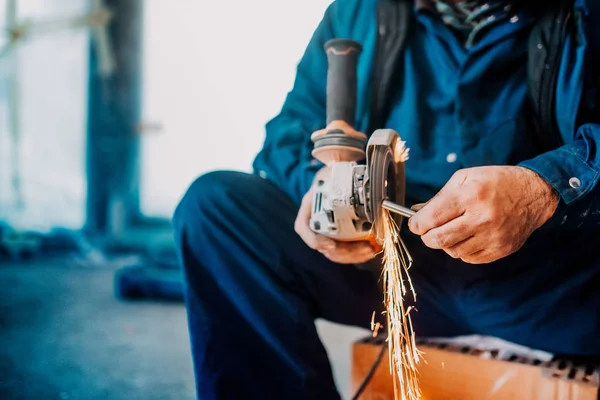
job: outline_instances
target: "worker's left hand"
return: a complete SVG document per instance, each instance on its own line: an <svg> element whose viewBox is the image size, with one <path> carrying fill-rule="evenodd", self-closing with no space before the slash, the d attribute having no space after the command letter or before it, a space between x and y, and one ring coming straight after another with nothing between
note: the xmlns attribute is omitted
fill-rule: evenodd
<svg viewBox="0 0 600 400"><path fill-rule="evenodd" d="M544 224L554 213L558 204L558 196L555 190L542 178L536 173L528 169L514 166L490 166L465 169L456 172L447 184L409 220L409 227L412 232L421 236L424 243L432 249L442 249L451 256L472 264L483 264L492 262L505 257L519 250L533 232Z"/></svg>

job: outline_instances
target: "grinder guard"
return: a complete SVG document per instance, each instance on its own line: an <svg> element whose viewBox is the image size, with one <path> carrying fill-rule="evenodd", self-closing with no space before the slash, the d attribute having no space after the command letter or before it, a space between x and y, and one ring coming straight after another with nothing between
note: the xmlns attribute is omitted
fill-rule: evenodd
<svg viewBox="0 0 600 400"><path fill-rule="evenodd" d="M399 148L400 137L395 131L388 129L374 131L367 145L367 165L360 165L355 162L340 162L331 164L329 174L321 177L315 185L312 214L310 225L314 232L342 241L357 241L364 240L375 241L383 235L378 230L377 222L381 216L381 203L386 199L403 205L405 192L404 167L403 163L395 153ZM395 221L401 224L401 219Z"/></svg>
<svg viewBox="0 0 600 400"><path fill-rule="evenodd" d="M366 214L375 229L374 234L376 238L382 238L384 233L376 230L381 228L381 224L375 223L381 219L382 209L381 205L384 200L389 200L404 207L405 201L405 169L402 154L397 154L403 148L399 134L392 129L381 129L374 132L367 145L367 165L368 175L365 181L365 193L367 193ZM402 221L402 217L394 215L395 222L400 225Z"/></svg>

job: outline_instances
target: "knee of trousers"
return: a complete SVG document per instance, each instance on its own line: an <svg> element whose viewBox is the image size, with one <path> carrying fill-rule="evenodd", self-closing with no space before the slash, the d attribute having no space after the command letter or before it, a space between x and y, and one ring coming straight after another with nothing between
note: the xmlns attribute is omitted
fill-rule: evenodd
<svg viewBox="0 0 600 400"><path fill-rule="evenodd" d="M183 244L182 240L193 241L195 246L220 247L220 243L213 242L243 237L245 241L255 241L262 239L256 236L275 235L272 231L276 225L280 230L289 225L293 230L293 221L288 221L289 217L296 214L290 201L286 201L283 194L274 186L258 176L236 171L216 171L201 176L192 183L178 205L173 217L173 226L178 247Z"/></svg>
<svg viewBox="0 0 600 400"><path fill-rule="evenodd" d="M224 273L220 265L214 264L213 257L228 250L224 246L234 240L235 235L239 234L236 221L241 211L239 205L244 195L239 189L240 186L247 185L248 175L243 173L227 171L214 171L201 176L191 184L175 210L172 223L175 242L181 266L186 273L186 279L204 274L217 275ZM240 263L228 263L233 268Z"/></svg>
<svg viewBox="0 0 600 400"><path fill-rule="evenodd" d="M295 254L306 248L293 232L294 220L297 213L296 205L273 185L260 177L240 172L218 171L201 176L191 185L176 209L173 219L176 246L181 257L193 252L198 260L230 259L245 257L262 260L267 264L273 264L273 258L280 256L280 249L285 247ZM241 262L226 263L231 268L245 268L250 266L246 259ZM205 267L213 267L207 260ZM252 252L252 257L248 256L247 252Z"/></svg>
<svg viewBox="0 0 600 400"><path fill-rule="evenodd" d="M211 222L211 213L222 204L229 195L228 192L234 192L236 184L239 184L239 177L243 174L230 171L214 171L201 176L194 181L189 187L176 208L173 218L173 225L177 236L191 224L196 228L200 224L209 229ZM235 214L235 209L230 211Z"/></svg>

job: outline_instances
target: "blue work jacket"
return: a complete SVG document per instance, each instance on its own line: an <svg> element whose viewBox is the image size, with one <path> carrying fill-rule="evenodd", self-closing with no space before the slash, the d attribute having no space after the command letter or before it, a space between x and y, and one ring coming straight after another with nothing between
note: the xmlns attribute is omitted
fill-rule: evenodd
<svg viewBox="0 0 600 400"><path fill-rule="evenodd" d="M489 30L466 52L435 13L417 9L415 28L408 38L404 55L404 76L384 127L397 130L410 148L410 158L406 164L408 203L428 200L457 169L485 165L520 165L538 172L560 195L559 206L554 216L531 236L519 251L489 265L472 265L446 257L435 261L436 280L452 288L458 309L463 311L473 332L485 332L533 347L539 346L538 333L544 334L544 349L572 354L600 354L600 289L600 133L600 125L578 118L588 91L584 73L585 57L591 42L579 20L565 42L556 89L556 120L563 143L559 148L545 152L535 146L530 112L527 107L526 44L534 17L523 13L516 14ZM364 132L371 123L369 97L376 39L382 32L377 32L377 0L338 0L331 5L313 36L298 67L296 81L279 115L268 123L265 144L253 163L256 172L279 187L298 203L310 187L314 174L322 166L312 158L311 132L325 127L327 60L322 46L330 38L350 38L364 45L358 68L358 94L355 127ZM416 264L427 264L438 253L419 244L407 230L404 234ZM600 15L581 10L590 26L600 27ZM575 0L576 7L585 7L585 0Z"/></svg>

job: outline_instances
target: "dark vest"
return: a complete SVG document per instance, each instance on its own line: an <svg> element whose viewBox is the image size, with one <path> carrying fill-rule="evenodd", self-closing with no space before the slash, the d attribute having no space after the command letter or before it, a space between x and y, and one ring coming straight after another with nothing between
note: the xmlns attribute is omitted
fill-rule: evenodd
<svg viewBox="0 0 600 400"><path fill-rule="evenodd" d="M563 143L556 120L556 96L557 80L561 63L565 41L568 35L576 31L578 23L584 27L589 46L585 69L584 97L578 123L600 123L600 36L600 1L595 0L589 1L590 13L586 16L575 10L573 0L563 0L558 2L539 19L529 38L528 77L529 94L540 148L550 150L560 147ZM369 132L382 128L391 111L395 88L399 87L402 71L403 52L414 21L414 0L380 0L378 7L378 31L371 90L371 124ZM588 25L586 21L590 19L592 14L596 22Z"/></svg>

